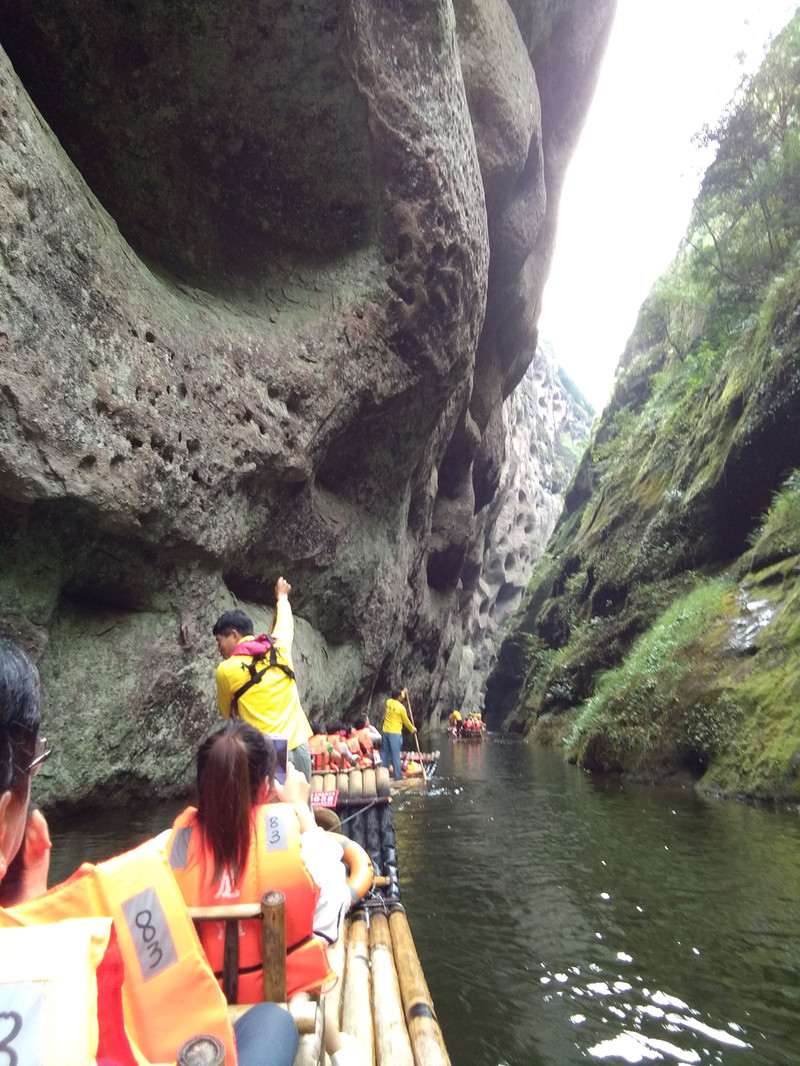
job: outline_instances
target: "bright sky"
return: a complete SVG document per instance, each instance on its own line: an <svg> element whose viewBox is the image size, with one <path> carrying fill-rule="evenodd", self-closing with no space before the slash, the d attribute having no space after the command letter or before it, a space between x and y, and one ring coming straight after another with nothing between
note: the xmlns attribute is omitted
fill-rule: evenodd
<svg viewBox="0 0 800 1066"><path fill-rule="evenodd" d="M743 72L758 68L768 36L776 34L793 16L798 0L619 0L616 18L592 107L567 174L560 208L556 251L540 321L540 340L550 342L559 361L599 412L608 397L616 366L642 302L653 283L670 262L683 235L703 170L710 160L691 141L704 123L714 123L732 96ZM737 52L747 55L744 67L736 60Z"/></svg>

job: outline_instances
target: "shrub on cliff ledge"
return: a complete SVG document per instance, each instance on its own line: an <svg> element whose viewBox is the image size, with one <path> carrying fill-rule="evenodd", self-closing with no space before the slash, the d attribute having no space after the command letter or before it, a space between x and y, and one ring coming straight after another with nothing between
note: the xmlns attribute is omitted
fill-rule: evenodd
<svg viewBox="0 0 800 1066"><path fill-rule="evenodd" d="M570 758L589 769L612 771L622 769L642 774L666 767L696 771L705 767L728 736L731 720L735 715L734 705L719 692L710 700L707 689L697 684L697 671L702 671L708 645L726 626L726 598L730 597L731 581L725 577L702 583L684 599L678 600L638 639L620 667L603 674L593 697L585 704L565 742Z"/></svg>

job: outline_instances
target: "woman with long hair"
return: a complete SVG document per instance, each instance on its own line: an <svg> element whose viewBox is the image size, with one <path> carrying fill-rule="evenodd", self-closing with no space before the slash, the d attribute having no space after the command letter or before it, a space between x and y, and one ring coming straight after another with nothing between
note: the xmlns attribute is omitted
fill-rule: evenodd
<svg viewBox="0 0 800 1066"><path fill-rule="evenodd" d="M197 758L197 806L185 809L175 820L168 848L170 866L188 905L257 902L265 891L280 889L286 898L287 992L289 996L323 986L335 976L328 965L325 947L337 938L351 899L339 846L317 826L308 804L309 786L304 776L289 763L285 785L275 784L275 751L270 737L239 720L216 732L201 745ZM239 946L239 1002L256 1004L262 997L261 948L259 920L242 922ZM343 1041L334 1019L327 1019L325 1044L334 1066L346 1066L362 1061L352 1041ZM212 968L221 977L224 937L223 923L203 922L200 937Z"/></svg>

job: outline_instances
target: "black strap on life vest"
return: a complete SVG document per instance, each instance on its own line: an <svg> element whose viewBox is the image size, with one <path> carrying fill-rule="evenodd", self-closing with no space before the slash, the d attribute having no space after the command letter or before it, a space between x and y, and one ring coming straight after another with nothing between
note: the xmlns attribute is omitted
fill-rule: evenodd
<svg viewBox="0 0 800 1066"><path fill-rule="evenodd" d="M286 953L287 957L295 951L312 942L316 935L312 933L308 935L293 945L287 946ZM258 963L247 966L240 966L238 970L239 975L249 975L263 970L263 961ZM218 980L222 980L223 976L223 971L214 971L214 975ZM324 936L319 939L328 940ZM251 922L251 918L246 920ZM254 921L258 919L252 919Z"/></svg>
<svg viewBox="0 0 800 1066"><path fill-rule="evenodd" d="M255 685L259 683L269 669L274 668L281 669L290 679L295 680L295 672L289 667L278 660L275 646L270 641L269 652L269 661L260 670L256 669L258 663L264 662L265 654L253 656L247 667L250 677L233 694L231 698L231 713L232 717L238 717L238 702L242 695Z"/></svg>

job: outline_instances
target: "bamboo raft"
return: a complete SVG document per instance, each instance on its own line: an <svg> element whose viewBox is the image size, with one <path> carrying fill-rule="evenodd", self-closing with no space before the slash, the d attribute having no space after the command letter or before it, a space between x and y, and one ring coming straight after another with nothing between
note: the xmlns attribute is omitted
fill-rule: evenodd
<svg viewBox="0 0 800 1066"><path fill-rule="evenodd" d="M361 905L348 919L344 933L332 950L334 969L343 965L343 977L331 994L342 1032L355 1036L367 1054L367 1061L375 1066L450 1066L450 1061L403 906L396 902L385 904L379 900Z"/></svg>
<svg viewBox="0 0 800 1066"><path fill-rule="evenodd" d="M375 872L375 884L370 894L349 914L342 936L328 952L333 968L343 976L330 994L341 1031L355 1037L365 1050L369 1066L450 1066L450 1061L403 906L400 902L400 883L390 795L395 786L387 771L376 778L375 796L371 796L371 770L349 772L350 786L336 807L336 816L342 820L340 830L359 844L369 853ZM439 752L423 753L426 775L402 780L401 785L421 783L435 772ZM357 773L362 775L361 787L351 787ZM312 1066L311 1061L296 1062L294 1066Z"/></svg>
<svg viewBox="0 0 800 1066"><path fill-rule="evenodd" d="M388 803L393 790L408 788L410 783L422 782L434 776L440 755L440 751L409 754L406 762L418 762L424 769L424 773L404 777L400 783L391 778L387 768L379 766L374 769L351 769L344 771L312 774L311 783L312 796L338 792L335 808L361 807L369 803Z"/></svg>
<svg viewBox="0 0 800 1066"><path fill-rule="evenodd" d="M361 904L347 919L341 937L327 952L333 970L342 975L332 991L324 995L296 996L287 1006L297 1024L299 1043L293 1066L325 1066L325 1019L328 1009L335 1015L341 1032L357 1039L370 1066L451 1066L443 1038L404 909L398 902L386 903L375 897ZM225 1066L224 1045L215 1038L204 1034L187 1042L178 1054L178 1066ZM193 918L216 920L221 909L236 915L230 921L233 942L238 939L238 919L259 916L258 904L224 908L193 908ZM279 897L282 918L283 896L279 893L265 894L261 909L265 918L264 939L276 937L272 913L277 903L267 897ZM272 974L265 968L265 983L277 979L273 992L277 1001L285 1000L285 974ZM247 1007L229 1007L231 1019L243 1014Z"/></svg>

